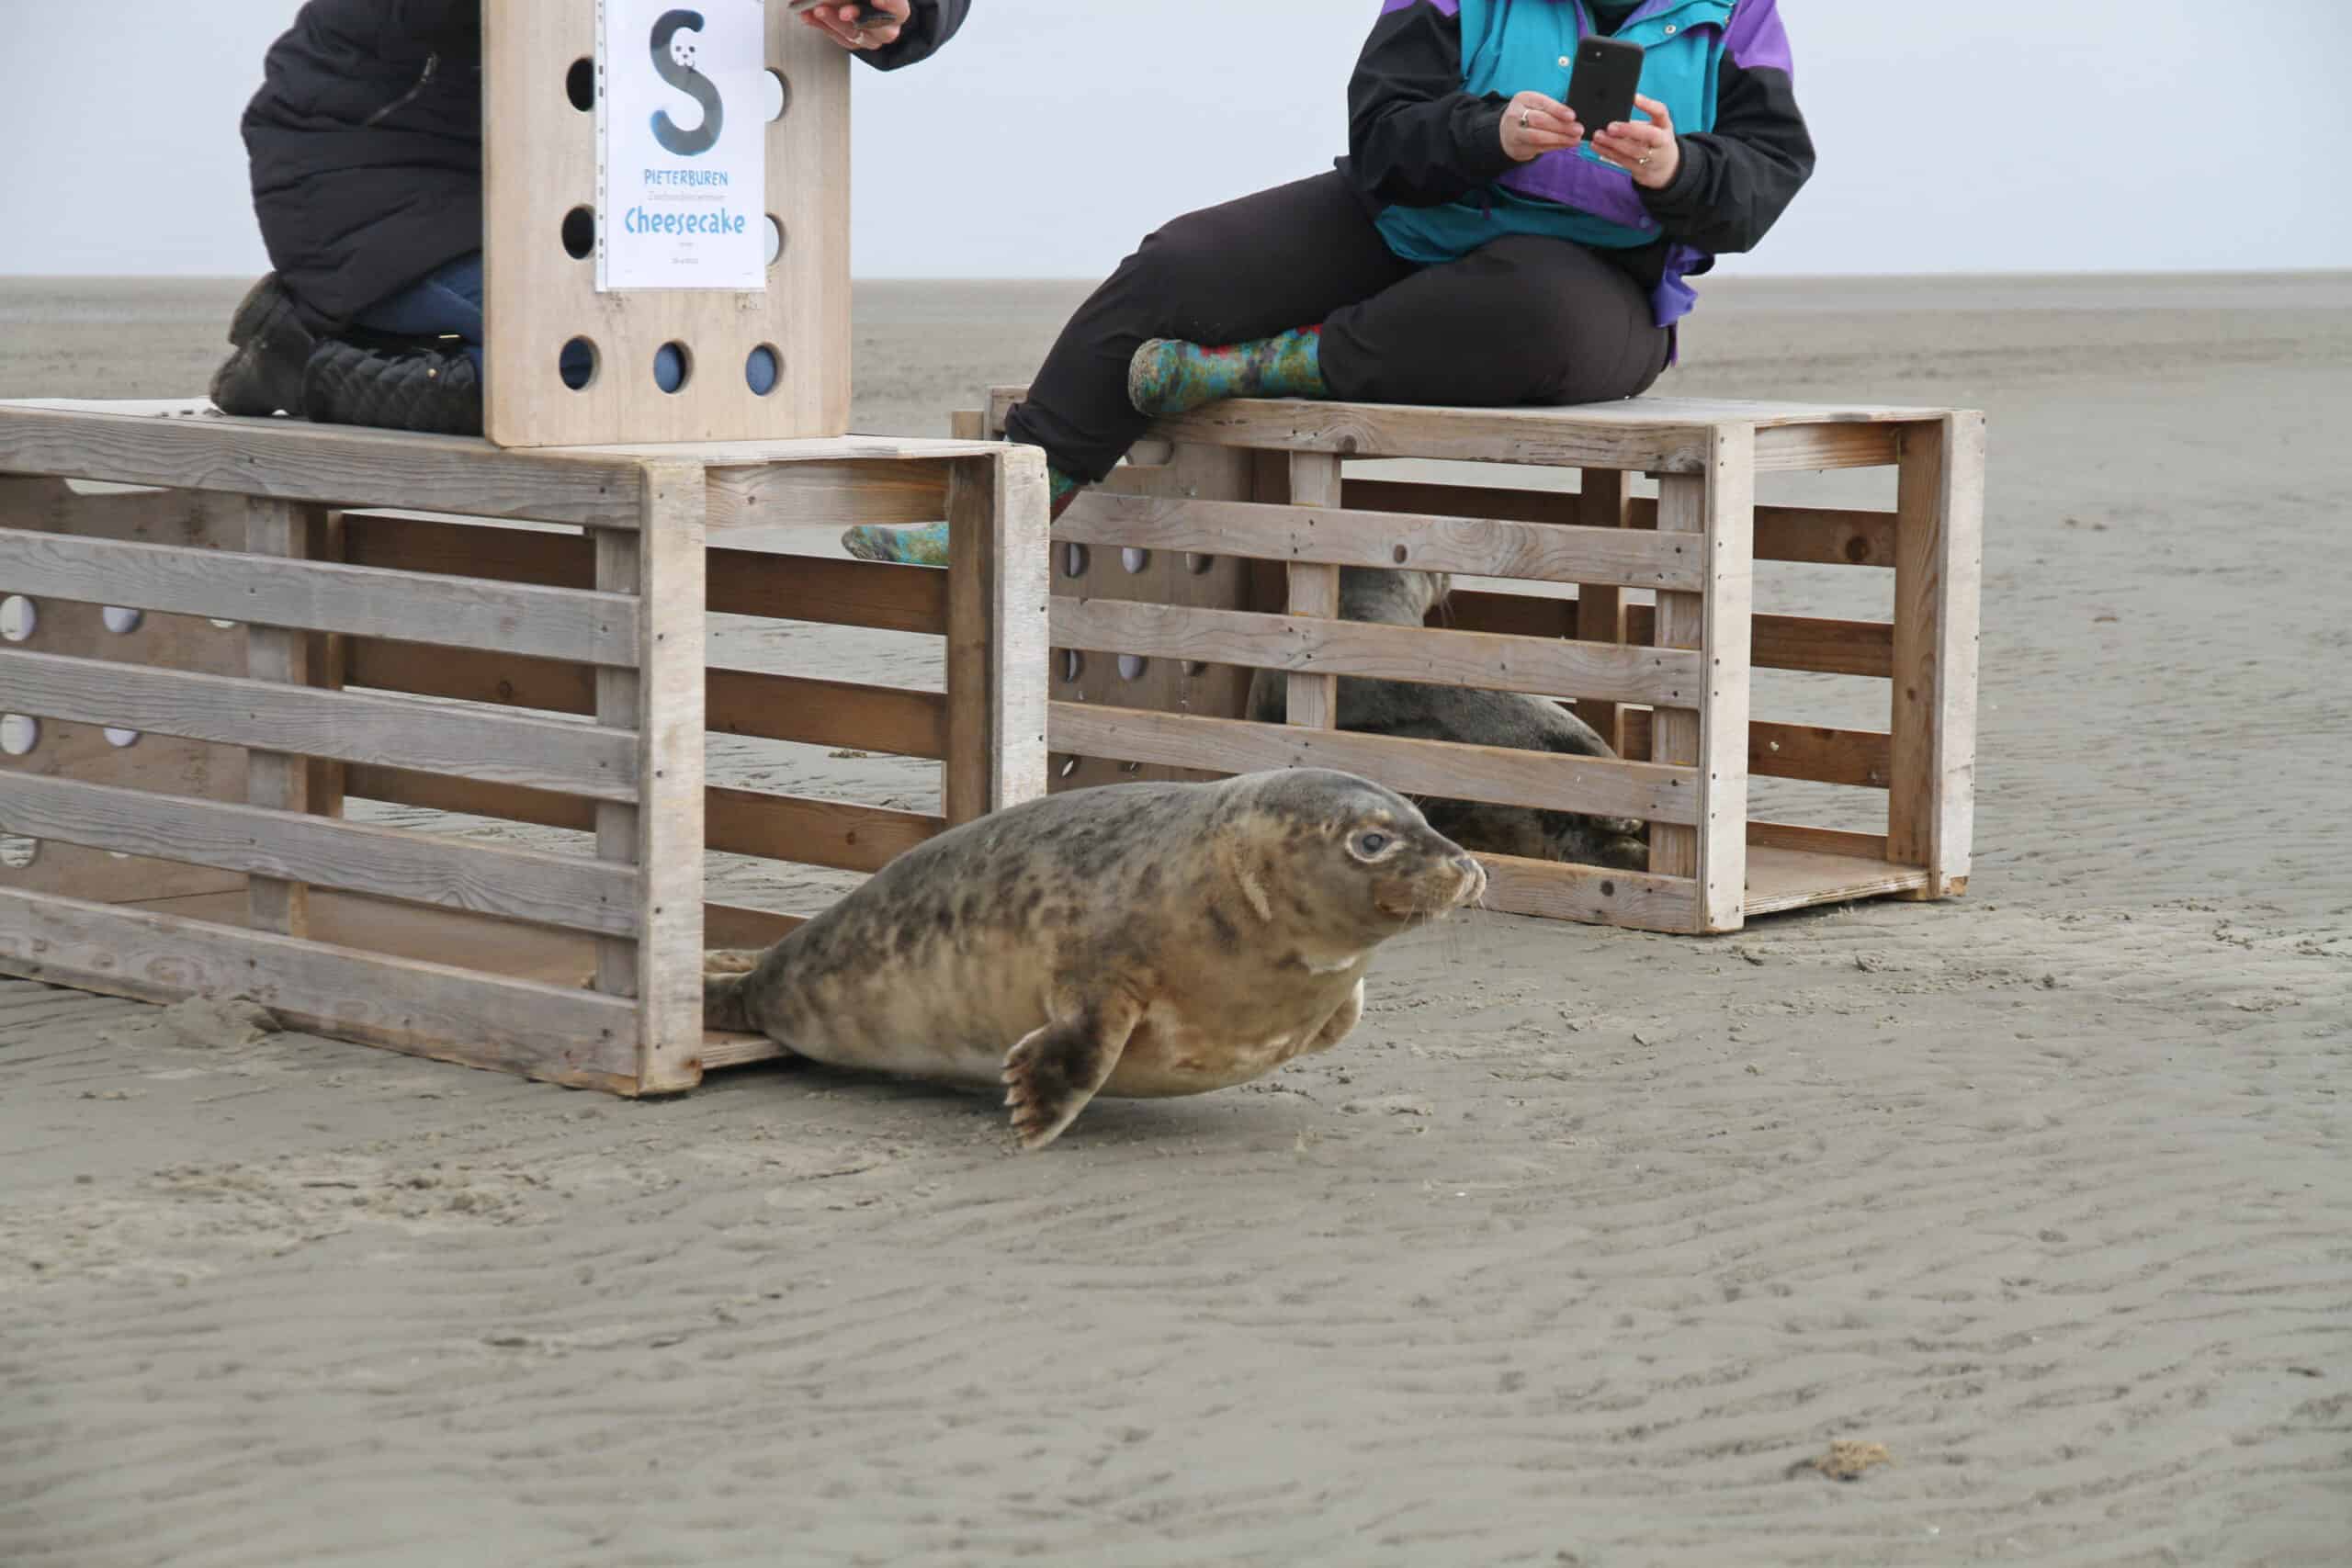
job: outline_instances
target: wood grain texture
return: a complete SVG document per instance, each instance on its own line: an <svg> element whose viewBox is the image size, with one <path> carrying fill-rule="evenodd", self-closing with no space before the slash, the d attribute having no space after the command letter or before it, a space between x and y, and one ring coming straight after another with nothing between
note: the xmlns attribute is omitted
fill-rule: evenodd
<svg viewBox="0 0 2352 1568"><path fill-rule="evenodd" d="M707 847L710 852L741 854L766 860L869 874L879 870L896 857L944 830L949 824L940 816L773 793L714 786L707 791Z"/></svg>
<svg viewBox="0 0 2352 1568"><path fill-rule="evenodd" d="M575 723L463 709L405 698L277 686L268 682L0 649L0 701L7 710L96 725L111 725L247 748L430 771L619 801L635 799L633 747L627 737Z"/></svg>
<svg viewBox="0 0 2352 1568"><path fill-rule="evenodd" d="M1009 447L989 464L996 476L995 526L989 604L991 676L989 809L997 811L1043 795L1048 789L1047 703L1050 671L1050 499L1047 466L1043 453L1029 447Z"/></svg>
<svg viewBox="0 0 2352 1568"><path fill-rule="evenodd" d="M1981 414L1962 413L1906 428L1898 489L1899 530L1893 662L1893 789L1890 801L1889 858L1930 872L1924 896L1941 898L1962 891L1971 874L1977 709L1985 426Z"/></svg>
<svg viewBox="0 0 2352 1568"><path fill-rule="evenodd" d="M1621 470L1586 469L1581 477L1579 492L1564 514L1575 516L1579 530L1621 536L1654 549L1670 547L1679 560L1696 560L1700 554L1686 538L1656 533L1655 525L1638 531L1629 528L1630 476ZM1614 573L1602 576L1586 573L1578 581L1575 626L1577 639L1620 646L1627 641L1623 587L1634 581ZM1578 713L1621 757L1625 754L1621 721L1621 705L1602 699L1591 699L1578 704ZM1668 581L1662 574L1652 577L1648 586L1689 588L1701 585L1691 581Z"/></svg>
<svg viewBox="0 0 2352 1568"><path fill-rule="evenodd" d="M395 958L180 917L0 889L0 973L165 1005L196 997L244 999L269 1009L294 1029L561 1084L626 1093L634 1092L634 1017L629 1004L560 986L493 977L453 965Z"/></svg>
<svg viewBox="0 0 2352 1568"><path fill-rule="evenodd" d="M643 676L637 658L625 668L598 668L594 672L594 716L599 727L628 734L641 798L644 786L644 753L639 731ZM643 551L634 532L599 530L592 533L597 590L602 593L632 597L644 604ZM596 852L601 859L616 865L636 866L639 856L639 808L635 800L627 803L605 801L595 807ZM601 993L620 998L639 998L640 978L639 940L634 936L627 940L605 939L597 943L594 985Z"/></svg>
<svg viewBox="0 0 2352 1568"><path fill-rule="evenodd" d="M458 576L428 576L300 559L269 559L258 549L244 553L0 531L0 577L17 592L237 621L254 626L401 639L408 643L505 651L543 658L625 665L636 657L636 604L621 596L519 585ZM258 500L265 508L287 503Z"/></svg>
<svg viewBox="0 0 2352 1568"><path fill-rule="evenodd" d="M1685 824L1696 820L1698 790L1693 769L1338 731L1329 731L1057 702L1050 714L1055 750L1182 767L1225 774L1286 767L1334 768L1372 779L1401 793Z"/></svg>
<svg viewBox="0 0 2352 1568"><path fill-rule="evenodd" d="M1696 924L1696 882L1606 868L1504 856L1479 856L1490 877L1485 907L1506 913L1653 931L1689 931Z"/></svg>
<svg viewBox="0 0 2352 1568"><path fill-rule="evenodd" d="M1054 527L1055 540L1384 570L1412 570L1521 580L1695 588L1703 579L1697 555L1683 541L1600 526L1531 524L1453 515L1134 496L1093 492L1082 497ZM1572 495L1553 494L1550 509L1557 519L1576 504Z"/></svg>
<svg viewBox="0 0 2352 1568"><path fill-rule="evenodd" d="M600 803L572 795L387 766L356 764L345 769L345 792L351 797L594 834Z"/></svg>
<svg viewBox="0 0 2352 1568"><path fill-rule="evenodd" d="M1698 650L1626 647L1369 624L1308 621L1284 616L1057 597L1053 603L1053 636L1057 646L1239 665L1283 671L1341 675L1654 704L1694 703L1701 689L1702 663Z"/></svg>
<svg viewBox="0 0 2352 1568"><path fill-rule="evenodd" d="M708 470L709 526L713 529L778 525L844 527L864 524L886 525L935 522L946 517L948 458L842 458L802 462L775 462Z"/></svg>
<svg viewBox="0 0 2352 1568"><path fill-rule="evenodd" d="M641 1026L637 1077L640 1093L669 1092L695 1088L702 1077L706 765L707 492L700 465L652 461L645 472L646 512L638 564L643 609L636 716L641 796L636 824L640 893L638 988Z"/></svg>
<svg viewBox="0 0 2352 1568"><path fill-rule="evenodd" d="M559 242L567 211L596 203L597 118L568 104L564 78L574 61L596 55L596 7L567 0L505 0L484 9L484 182L489 335L488 432L502 446L532 447L837 435L847 428L850 365L848 59L779 6L768 7L767 60L788 82L789 108L767 129L765 199L761 211L783 222L786 242L761 292L670 289L597 293L594 258L574 260ZM596 344L600 368L584 390L569 389L556 374L561 345L578 334ZM657 349L672 340L687 345L693 373L676 395L662 393L651 375ZM752 393L743 370L750 353L763 344L779 350L782 379L766 398Z"/></svg>
<svg viewBox="0 0 2352 1568"><path fill-rule="evenodd" d="M1804 825L1753 820L1748 825L1749 845L1782 849L1882 862L1887 859L1887 838L1883 835L1864 834Z"/></svg>
<svg viewBox="0 0 2352 1568"><path fill-rule="evenodd" d="M636 931L635 874L577 857L473 844L399 829L341 822L322 818L27 774L0 774L0 821L11 831L80 844L100 851L141 855L243 873L284 885L313 885L535 924L612 935L628 935Z"/></svg>
<svg viewBox="0 0 2352 1568"><path fill-rule="evenodd" d="M300 754L253 750L247 756L247 799L252 806L287 814L307 810L308 760ZM307 548L310 518L290 502L253 497L248 500L244 550L256 557L300 558ZM248 624L245 628L248 677L255 681L304 684L307 681L308 642L300 633ZM254 929L298 937L308 934L308 891L300 882L254 875L248 884L248 922ZM194 561L204 558L198 552L174 552Z"/></svg>
<svg viewBox="0 0 2352 1568"><path fill-rule="evenodd" d="M1337 457L1318 453L1291 453L1287 463L1290 507L1308 513L1301 525L1310 527L1314 512L1337 508L1340 491L1340 463ZM1286 606L1289 615L1334 624L1340 616L1340 571L1338 566L1308 564L1294 558L1287 567ZM1307 729L1330 730L1338 728L1339 684L1337 675L1295 672L1287 680L1286 723Z"/></svg>
<svg viewBox="0 0 2352 1568"><path fill-rule="evenodd" d="M1882 790L1889 788L1892 770L1891 737L1884 733L1758 721L1751 722L1748 732L1747 764L1750 774L1797 779Z"/></svg>
<svg viewBox="0 0 2352 1568"><path fill-rule="evenodd" d="M0 402L0 469L116 483L255 496L345 506L398 507L498 518L634 527L639 505L637 464L625 458L560 452L507 453L481 440L311 423L293 420L230 419L216 413L173 418L18 402Z"/></svg>
<svg viewBox="0 0 2352 1568"><path fill-rule="evenodd" d="M1756 915L1914 891L1927 885L1928 872L1893 864L1884 862L1763 845L1750 849L1744 913Z"/></svg>
<svg viewBox="0 0 2352 1568"><path fill-rule="evenodd" d="M1883 423L1858 423L1774 426L1758 429L1756 434L1756 468L1758 471L1826 470L1891 466L1897 460L1900 425Z"/></svg>

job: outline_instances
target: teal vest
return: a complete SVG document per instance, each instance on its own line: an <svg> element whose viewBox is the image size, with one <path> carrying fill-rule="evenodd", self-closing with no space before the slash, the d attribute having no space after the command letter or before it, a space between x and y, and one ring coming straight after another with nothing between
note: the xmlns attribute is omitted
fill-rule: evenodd
<svg viewBox="0 0 2352 1568"><path fill-rule="evenodd" d="M1424 208L1388 207L1376 221L1392 252L1406 260L1430 265L1457 259L1508 233L1559 237L1599 248L1633 248L1660 237L1629 175L1600 159L1588 142L1572 152L1549 152L1454 202ZM1460 0L1464 92L1505 97L1532 89L1565 102L1577 43L1591 29L1581 0ZM1713 128L1724 35L1736 0L1648 0L1614 35L1646 51L1640 92L1667 105L1679 132L1703 132Z"/></svg>

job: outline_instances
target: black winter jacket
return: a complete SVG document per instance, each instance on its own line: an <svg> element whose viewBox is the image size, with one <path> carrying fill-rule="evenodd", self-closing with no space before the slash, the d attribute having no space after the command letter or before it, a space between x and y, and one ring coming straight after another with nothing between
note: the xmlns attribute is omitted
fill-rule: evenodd
<svg viewBox="0 0 2352 1568"><path fill-rule="evenodd" d="M264 84L243 117L256 214L272 265L314 332L329 332L448 262L481 248L481 0L310 0L266 54ZM966 18L971 0L913 0L913 18L896 44L857 57L888 71L925 59L955 34Z"/></svg>

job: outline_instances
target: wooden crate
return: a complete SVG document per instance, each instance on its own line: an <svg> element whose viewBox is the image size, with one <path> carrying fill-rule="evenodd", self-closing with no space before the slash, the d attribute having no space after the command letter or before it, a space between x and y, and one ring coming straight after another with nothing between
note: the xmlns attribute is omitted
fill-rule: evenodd
<svg viewBox="0 0 2352 1568"><path fill-rule="evenodd" d="M707 1069L776 1055L764 1039L706 1035L700 1013L704 948L763 945L798 923L793 912L707 904L705 851L864 873L947 826L1043 792L1046 601L1044 468L1035 454L990 444L864 439L508 453L484 442L224 417L182 405L0 403L0 973L153 1001L246 998L315 1032L628 1095L689 1089ZM708 613L918 633L944 638L944 693L705 667ZM933 760L943 769L940 814L706 785L705 735L713 731ZM714 546L710 536L759 525L926 521L956 525L956 566L933 573ZM448 812L564 830L567 851L457 837ZM400 802L421 828L348 820L345 800Z"/></svg>
<svg viewBox="0 0 2352 1568"><path fill-rule="evenodd" d="M1940 900L1966 889L1971 849L1984 421L1974 412L1642 399L1604 406L1535 410L1450 410L1286 400L1236 400L1161 423L1125 465L1055 525L1050 729L1055 788L1140 776L1207 776L1284 764L1341 767L1413 794L1648 820L1651 861L1645 873L1488 856L1493 908L1671 932L1732 932L1752 915L1877 896ZM1571 701L1626 760L1592 760L1337 731L1335 682L1341 674L1507 690ZM1756 613L1754 564L1761 559L1893 574L1892 619L1871 621ZM1457 592L1428 628L1363 626L1336 619L1340 567L1420 569L1506 583ZM1882 682L1885 729L1838 728L1751 715L1754 670L1823 672ZM1897 500L1892 511L1756 505L1760 472L1892 468ZM1804 780L1875 794L1870 831L1751 818L1750 776ZM1347 462L1396 457L1496 464L1503 484L1434 484L1348 476ZM1250 671L1288 673L1287 726L1240 720ZM1023 389L1004 387L955 422L960 434L994 435ZM1510 468L1581 469L1580 490L1510 488ZM1656 477L1656 498L1632 494L1634 475Z"/></svg>

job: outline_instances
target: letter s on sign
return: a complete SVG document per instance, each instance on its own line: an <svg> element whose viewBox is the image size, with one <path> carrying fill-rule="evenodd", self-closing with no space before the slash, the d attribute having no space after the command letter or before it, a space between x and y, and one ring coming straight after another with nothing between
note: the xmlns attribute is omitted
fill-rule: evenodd
<svg viewBox="0 0 2352 1568"><path fill-rule="evenodd" d="M718 139L723 122L723 101L712 82L695 68L695 44L679 37L682 32L700 33L706 23L701 13L681 8L663 13L655 24L650 38L650 52L654 68L662 80L695 100L704 110L702 126L693 131L681 130L665 111L656 111L651 121L655 140L667 152L682 157L694 157L709 151Z"/></svg>

